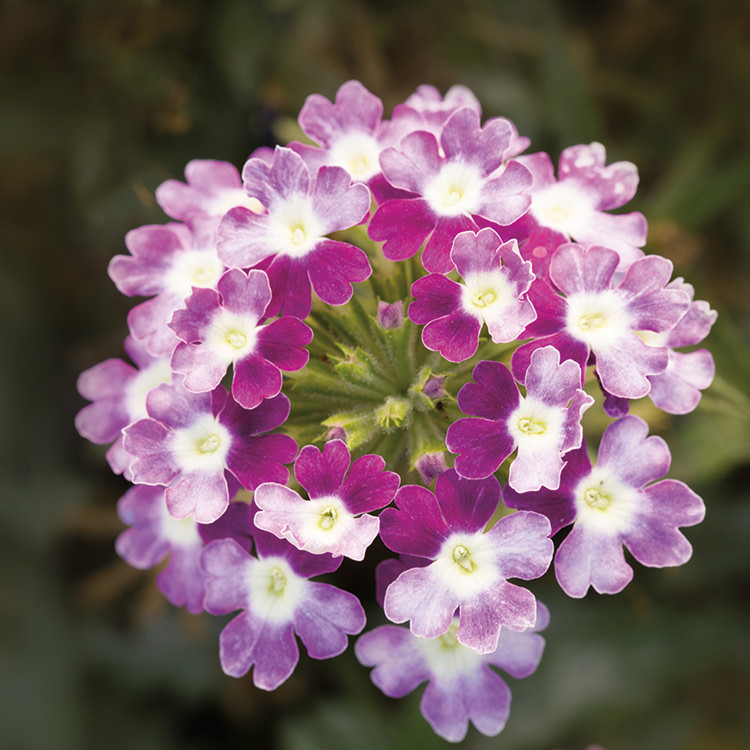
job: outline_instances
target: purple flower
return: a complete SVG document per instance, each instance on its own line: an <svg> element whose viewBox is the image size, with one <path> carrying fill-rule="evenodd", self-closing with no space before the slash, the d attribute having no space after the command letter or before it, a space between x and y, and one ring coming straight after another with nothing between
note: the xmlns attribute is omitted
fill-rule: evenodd
<svg viewBox="0 0 750 750"><path fill-rule="evenodd" d="M305 347L312 339L312 330L299 319L291 317L282 318L260 326L272 297L267 275L259 270L229 269L219 280L216 289L195 289L186 302L186 309L175 311L170 326L181 340L173 353L171 362L174 372L185 374L184 385L189 391L202 392L213 390L221 381L229 366L233 365L232 395L244 408L253 409L264 400L280 393L283 381L281 371L296 371L306 366L309 356Z"/></svg>
<svg viewBox="0 0 750 750"><path fill-rule="evenodd" d="M537 317L534 308L525 296L534 278L530 263L522 260L515 239L504 244L493 229L485 228L476 233L469 231L457 234L449 257L463 279L463 283L457 283L440 274L431 274L415 281L411 288L415 300L409 307L408 316L414 323L423 324L422 340L426 348L439 352L448 361L459 362L469 358L476 352L481 329L485 323L493 341L497 343L513 341Z"/></svg>
<svg viewBox="0 0 750 750"><path fill-rule="evenodd" d="M290 144L292 148L303 157L310 168L317 170L320 166L329 165L341 167L349 173L352 181L365 183L378 194L384 196L383 189L385 182L382 177L379 159L382 150L396 140L389 123L382 121L383 109L382 100L367 90L359 81L350 80L340 86L333 103L319 93L308 96L299 114L298 121L304 133L322 148L317 148L298 143Z"/></svg>
<svg viewBox="0 0 750 750"><path fill-rule="evenodd" d="M642 330L660 332L670 330L689 308L690 300L683 290L666 287L672 270L672 262L654 254L633 262L623 277L615 275L620 258L615 251L602 247L584 248L575 244L565 244L556 250L549 267L550 279L565 296L561 296L542 280L535 281L528 293L539 317L526 329L524 335L536 338L515 350L512 360L513 374L522 382L532 353L536 348L551 345L560 351L562 359L571 359L579 363L583 375L591 352L603 388L607 393L623 398L639 398L646 395L652 386L646 376L662 372L668 364L667 347L647 345L639 334Z"/></svg>
<svg viewBox="0 0 750 750"><path fill-rule="evenodd" d="M394 552L427 558L431 562L424 567L409 568L387 587L384 604L386 616L396 624L409 620L412 634L424 638L434 638L448 632L457 608L459 621L456 637L461 644L484 654L495 651L502 626L519 631L533 626L536 618L536 599L530 591L505 580L516 577L528 580L541 576L548 568L553 552L549 523L545 517L535 513L517 513L501 518L489 531L484 531L500 500L500 485L494 477L478 480L463 479L452 468L437 477L434 494L421 486L408 485L401 488L395 498L396 508L387 508L380 516L382 541Z"/></svg>
<svg viewBox="0 0 750 750"><path fill-rule="evenodd" d="M132 527L121 533L116 540L116 549L119 555L132 566L141 569L152 568L169 554L169 563L159 574L156 580L157 586L174 606L185 606L188 611L195 614L202 611L204 594L203 575L200 565L200 554L204 546L194 518L174 519L167 511L163 487L138 485L130 488L118 503L118 513L123 522Z"/></svg>
<svg viewBox="0 0 750 750"><path fill-rule="evenodd" d="M506 488L504 499L507 506L542 512L551 520L553 534L573 522L572 528L558 549L555 560L555 571L558 582L569 596L582 598L591 585L597 592L613 594L622 590L632 579L633 572L622 551L623 544L637 561L647 566L660 567L681 565L690 558L693 549L678 528L701 523L705 512L702 500L682 482L672 479L657 480L669 469L670 455L666 443L658 436L647 437L648 425L640 418L629 415L609 425L602 437L597 464L592 468L584 446L571 453L563 471L559 490L520 494Z"/></svg>
<svg viewBox="0 0 750 750"><path fill-rule="evenodd" d="M299 636L312 659L325 659L338 655L347 648L347 634L357 634L363 629L366 620L364 610L355 596L334 586L308 580L313 576L332 572L339 567L341 559L325 555L314 555L300 551L285 541L256 529L253 534L258 557L252 556L233 539L224 539L210 542L203 551L202 564L207 577L205 607L213 615L242 610L222 631L220 637L220 659L223 670L230 676L241 677L253 667L253 683L264 690L274 690L291 675L298 661L299 652L294 633Z"/></svg>
<svg viewBox="0 0 750 750"><path fill-rule="evenodd" d="M694 300L694 287L678 278L669 283L668 288L682 289L691 299L690 308L671 330L658 334L649 333L644 339L651 345L662 345L668 347L668 364L663 372L647 377L652 386L648 396L657 407L671 414L685 414L694 410L700 401L701 391L709 387L714 378L715 368L713 357L707 349L700 349L688 352L674 351L676 347L692 346L701 342L708 334L718 315L706 301Z"/></svg>
<svg viewBox="0 0 750 750"><path fill-rule="evenodd" d="M364 281L371 274L371 267L364 252L353 245L325 237L330 233L349 228L363 221L369 211L370 193L363 184L352 184L348 172L337 166L321 166L313 180L303 158L289 148L276 147L271 164L260 158L250 158L243 168L243 181L247 194L258 199L266 208L266 214L257 214L243 207L231 209L219 225L219 257L229 266L247 268L270 259L264 266L270 280L273 298L266 313L270 318L280 313L305 318L311 311L311 285L322 301L334 305L344 304L353 296L352 283Z"/></svg>
<svg viewBox="0 0 750 750"><path fill-rule="evenodd" d="M516 447L518 455L510 465L509 483L516 491L531 491L546 487L554 490L558 487L565 454L581 445L583 434L580 422L582 415L595 401L580 388L580 368L574 361L566 360L561 363L559 353L552 347L544 347L533 352L525 378L526 396L522 397L508 369L500 363L485 360L476 365L473 372L474 382L464 385L457 396L462 412L476 416L458 420L449 426L446 437L446 445L451 452L458 454L455 464L458 473L467 478L481 478L493 474Z"/></svg>
<svg viewBox="0 0 750 750"><path fill-rule="evenodd" d="M144 340L147 348L153 356L169 356L177 342L175 335L167 326L172 314L190 294L193 287L213 287L226 268L218 258L213 235L195 234L184 224L171 223L166 225L146 225L130 231L126 236L125 241L131 255L116 255L109 264L109 274L120 292L128 296L139 295L153 297L133 308L128 315L128 325L134 337Z"/></svg>
<svg viewBox="0 0 750 750"><path fill-rule="evenodd" d="M171 179L164 182L156 189L157 202L170 217L185 222L195 229L199 229L206 232L213 232L222 216L233 207L243 206L257 213L264 209L259 202L245 193L239 173L234 165L222 161L197 159L189 162L185 168L186 183Z"/></svg>
<svg viewBox="0 0 750 750"><path fill-rule="evenodd" d="M328 553L360 561L364 559L365 551L379 533L379 519L368 512L385 507L391 502L400 482L399 474L385 470L385 460L379 455L363 455L352 463L348 448L342 440L333 440L326 443L322 452L312 445L303 447L295 463L295 475L298 482L307 490L310 500L305 500L297 493L280 483L264 483L256 489L254 500L260 510L255 517L255 525L289 541L298 548L315 554Z"/></svg>
<svg viewBox="0 0 750 750"><path fill-rule="evenodd" d="M536 621L532 629L518 632L502 628L496 647L491 653L481 654L462 645L457 638L458 621L454 618L447 632L434 638L417 638L406 628L390 625L382 626L360 636L355 645L355 654L362 665L374 667L370 678L388 697L399 698L411 692L422 682L428 682L420 704L422 714L438 735L451 742L464 740L470 720L480 732L488 736L496 736L504 727L510 712L511 693L507 685L491 667L499 668L518 679L529 676L536 670L544 648L544 639L535 632L546 628L550 615L544 605L537 601Z"/></svg>
<svg viewBox="0 0 750 750"><path fill-rule="evenodd" d="M509 147L512 131L508 122L499 118L490 120L481 128L478 113L469 107L454 112L443 127L439 140L431 133L418 131L405 135L398 147L385 149L380 159L384 175L393 186L411 192L414 197L389 200L381 205L370 221L369 236L376 241L384 241L383 252L386 258L395 261L412 257L426 240L421 261L427 271L446 274L454 266L449 256L453 240L459 232L478 229L474 217L483 217L500 225L511 224L527 210L531 199L524 193L531 185L530 173L516 161L504 163L504 157Z"/></svg>
<svg viewBox="0 0 750 750"><path fill-rule="evenodd" d="M612 214L606 212L624 205L634 196L638 183L638 172L634 164L624 161L606 165L606 152L601 143L594 143L566 148L559 158L557 182L550 156L544 152L519 157L519 161L532 171L534 183L530 210L509 230L523 242L522 254L534 263L534 271L543 278L554 249L570 239L582 244L605 246L616 251L621 258L622 270L644 254L640 249L645 243L647 232L646 218L640 213Z"/></svg>
<svg viewBox="0 0 750 750"><path fill-rule="evenodd" d="M137 458L131 467L135 483L166 486L166 506L173 517L184 518L192 513L198 523L211 523L221 516L228 506L231 494L228 482L232 477L248 490L265 481L286 481L288 474L285 464L293 460L297 450L295 441L284 434L263 435L285 422L289 412L289 400L282 394L266 400L254 410L245 410L231 399L222 385L210 393L192 393L177 384L173 386L163 385L151 392L147 400L149 418L140 420L125 429L125 448Z"/></svg>

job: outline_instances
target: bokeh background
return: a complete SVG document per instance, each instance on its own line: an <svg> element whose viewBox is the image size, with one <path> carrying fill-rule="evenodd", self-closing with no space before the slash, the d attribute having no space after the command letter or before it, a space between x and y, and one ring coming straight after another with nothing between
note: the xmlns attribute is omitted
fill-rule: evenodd
<svg viewBox="0 0 750 750"><path fill-rule="evenodd" d="M544 0L211 0L3 0L0 4L0 208L2 212L0 286L0 494L0 746L9 750L198 750L231 747L295 750L444 748L418 712L418 693L398 702L382 697L350 654L320 664L304 657L292 680L270 695L220 673L216 638L224 619L189 615L166 604L153 584L154 573L131 570L112 551L120 526L114 506L126 485L108 472L101 448L87 444L73 430L73 416L85 403L74 390L77 373L108 357L120 356L130 301L117 294L105 271L129 228L167 220L153 200L153 189L193 158L220 158L241 166L251 150L295 136L295 117L309 92L332 96L344 80L358 78L390 108L423 83L470 86L483 104L485 116L505 115L554 159L565 146L597 140L606 145L610 161L626 159L639 165L642 186L627 210L640 209L650 219L649 250L666 255L720 315L708 342L717 360L718 379L694 415L652 418L673 449L672 471L705 497L707 521L686 532L695 549L691 563L674 571L637 568L635 581L620 596L567 600L548 575L533 587L553 612L545 656L536 675L511 682L515 700L508 727L494 740L470 730L465 748L582 748L594 742L612 750L739 750L750 745L750 456L747 413L750 376L750 12L743 0L615 0L599 3Z"/></svg>

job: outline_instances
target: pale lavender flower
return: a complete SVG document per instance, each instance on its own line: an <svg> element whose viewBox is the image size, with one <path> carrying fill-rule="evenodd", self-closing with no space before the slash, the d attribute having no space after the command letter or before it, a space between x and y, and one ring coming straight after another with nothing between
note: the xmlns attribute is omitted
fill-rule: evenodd
<svg viewBox="0 0 750 750"><path fill-rule="evenodd" d="M380 515L382 541L394 552L427 558L430 562L424 567L411 568L402 573L387 588L384 603L385 615L395 623L410 621L411 633L422 638L433 638L448 632L457 608L459 621L456 637L461 644L484 654L495 651L502 626L519 631L533 626L536 618L536 599L529 590L507 582L508 578L532 579L541 576L548 568L553 552L549 522L544 516L534 513L516 513L502 518L487 531L483 531L500 501L500 485L494 477L478 480L463 479L452 468L438 476L434 494L422 486L410 485L402 487L396 495L394 508L386 508Z"/></svg>
<svg viewBox="0 0 750 750"><path fill-rule="evenodd" d="M174 311L179 308L195 287L213 287L225 269L217 254L213 235L192 232L185 224L171 223L166 225L148 225L132 230L126 235L125 242L131 255L117 255L110 262L108 271L118 290L127 296L147 296L151 298L133 308L128 315L128 324L133 337L144 340L147 349L154 356L169 356L178 342L174 333L167 325Z"/></svg>
<svg viewBox="0 0 750 750"><path fill-rule="evenodd" d="M168 357L154 357L148 353L143 343L128 335L123 346L136 367L120 359L108 359L81 373L76 384L80 395L93 402L82 408L75 417L75 426L81 435L95 444L113 443L105 455L113 471L130 479L129 467L133 457L123 448L122 429L141 418L147 417L146 404L147 394L158 385L171 382L172 374Z"/></svg>
<svg viewBox="0 0 750 750"><path fill-rule="evenodd" d="M569 451L580 446L583 439L583 431L580 423L582 415L595 401L580 388L580 367L571 360L560 361L560 355L552 346L534 350L525 377L526 396L522 397L508 369L498 362L484 361L476 365L473 372L474 382L464 385L458 395L458 404L463 412L475 416L459 419L448 427L446 445L450 451L458 454L454 465L459 474L468 478L480 478L491 475L516 448L518 454L510 466L509 485L519 492L558 487L565 456Z"/></svg>
<svg viewBox="0 0 750 750"><path fill-rule="evenodd" d="M650 345L662 345L668 347L668 363L666 369L659 374L648 376L651 386L649 397L657 407L670 414L685 414L694 410L700 401L702 391L709 387L715 375L715 365L711 353L704 348L685 352L675 351L676 348L696 345L706 337L717 317L716 311L712 310L706 301L694 300L694 288L679 277L671 282L667 287L684 290L691 300L690 308L670 331L658 334L647 332L640 333Z"/></svg>
<svg viewBox="0 0 750 750"><path fill-rule="evenodd" d="M256 489L254 499L259 511L254 518L256 526L287 540L298 548L316 554L327 553L362 561L368 546L373 542L379 531L379 519L370 512L384 507L391 502L400 482L399 474L385 470L385 460L379 455L363 455L352 463L348 448L342 440L331 440L325 444L322 452L313 445L303 447L295 463L295 477L308 494L310 500L305 500L296 492L280 483L263 483Z"/></svg>
<svg viewBox="0 0 750 750"><path fill-rule="evenodd" d="M689 308L691 302L684 290L667 287L672 269L671 262L655 254L633 261L623 278L614 274L621 259L615 251L602 247L585 248L572 243L558 247L549 266L550 279L565 296L561 296L542 280L537 279L528 293L537 313L537 319L529 325L522 336L535 338L518 348L513 354L512 365L515 378L522 382L533 351L548 344L557 348L562 358L576 361L584 374L591 353L603 388L608 393L621 398L640 398L650 391L651 385L647 377L664 371L668 362L667 347L647 345L639 334L643 330L661 332L670 330Z"/></svg>
<svg viewBox="0 0 750 750"><path fill-rule="evenodd" d="M184 606L191 613L201 612L203 608L204 586L200 560L203 544L196 521L192 518L175 519L167 511L163 487L143 485L134 485L118 502L118 513L122 521L131 527L120 534L116 541L116 549L119 555L132 566L141 569L151 568L169 555L168 565L157 576L156 583L166 598L175 606Z"/></svg>
<svg viewBox="0 0 750 750"><path fill-rule="evenodd" d="M218 615L241 611L222 631L220 637L220 659L223 670L230 676L241 677L252 668L254 685L265 690L274 690L292 674L300 656L295 634L299 636L312 659L327 659L342 653L347 648L347 635L360 633L366 622L364 610L355 596L332 585L308 580L314 576L332 572L340 566L341 558L304 552L271 534L255 529L253 533L257 557L251 555L232 538L209 542L202 554L202 565L206 575L205 610Z"/></svg>
<svg viewBox="0 0 750 750"><path fill-rule="evenodd" d="M521 632L515 632L506 628L501 630L495 650L484 655L464 646L457 640L458 620L454 617L447 632L434 638L417 638L406 628L390 625L381 626L360 636L355 645L355 654L362 665L374 667L370 678L388 697L399 698L411 692L424 682L428 683L420 703L421 712L437 734L452 743L464 740L470 720L480 733L493 737L503 730L510 712L511 694L507 685L491 667L499 668L518 679L529 676L537 669L544 647L544 639L536 632L545 629L549 620L548 610L541 602L537 602L536 620L532 628Z"/></svg>
<svg viewBox="0 0 750 750"><path fill-rule="evenodd" d="M560 155L557 181L550 157L545 153L537 153L519 157L519 161L532 172L534 180L530 210L508 230L522 242L522 254L533 263L536 274L545 278L549 261L558 246L570 240L586 245L606 246L616 251L620 257L621 271L643 255L642 248L646 241L647 229L646 219L641 213L613 214L607 212L625 205L634 196L638 183L638 171L634 164L624 161L606 164L606 153L603 144L595 142L587 145L579 145L567 148Z"/></svg>
<svg viewBox="0 0 750 750"><path fill-rule="evenodd" d="M156 199L166 214L175 219L185 222L195 229L210 233L214 231L223 215L233 207L242 206L258 214L264 210L259 201L248 196L244 191L240 175L236 167L228 162L206 159L197 159L189 162L185 168L186 183L171 178L156 188Z"/></svg>
<svg viewBox="0 0 750 750"><path fill-rule="evenodd" d="M634 573L623 555L623 544L639 563L652 567L676 566L687 562L693 549L678 528L702 522L705 511L702 499L683 483L673 479L656 480L664 476L669 468L670 456L666 443L659 436L648 436L648 424L638 417L629 415L609 425L602 438L596 467L592 467L584 447L570 453L557 491L544 490L521 494L507 488L503 498L508 506L543 513L550 519L553 533L573 522L572 528L559 547L555 559L555 571L558 582L568 595L577 598L583 597L591 585L599 593L618 594L630 581Z"/></svg>

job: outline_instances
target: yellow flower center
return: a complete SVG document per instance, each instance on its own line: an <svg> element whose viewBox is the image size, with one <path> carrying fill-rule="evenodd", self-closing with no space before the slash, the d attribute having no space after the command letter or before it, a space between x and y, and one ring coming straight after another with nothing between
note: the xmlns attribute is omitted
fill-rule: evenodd
<svg viewBox="0 0 750 750"><path fill-rule="evenodd" d="M212 433L207 436L198 442L198 449L201 454L212 453L219 449L221 444L221 440L218 434Z"/></svg>
<svg viewBox="0 0 750 750"><path fill-rule="evenodd" d="M457 545L453 550L452 556L453 560L460 568L469 573L473 572L475 568L475 564L472 559L470 551L464 545Z"/></svg>
<svg viewBox="0 0 750 750"><path fill-rule="evenodd" d="M269 579L268 592L272 594L279 595L283 593L287 584L287 578L282 569L274 565L269 572Z"/></svg>
<svg viewBox="0 0 750 750"><path fill-rule="evenodd" d="M319 526L322 530L331 530L337 521L337 513L336 508L332 506L329 506L320 513Z"/></svg>

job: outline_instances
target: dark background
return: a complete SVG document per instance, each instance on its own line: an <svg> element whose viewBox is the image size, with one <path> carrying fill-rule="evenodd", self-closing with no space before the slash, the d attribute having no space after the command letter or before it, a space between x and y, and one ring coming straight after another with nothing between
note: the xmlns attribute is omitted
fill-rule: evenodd
<svg viewBox="0 0 750 750"><path fill-rule="evenodd" d="M650 221L648 250L665 255L720 315L707 344L717 358L718 378L694 414L676 419L653 412L648 417L673 448L672 475L685 481L706 499L707 519L686 532L696 551L689 565L661 571L636 567L636 579L620 596L567 600L549 574L533 587L553 612L545 657L533 678L511 682L515 702L506 731L492 740L470 730L465 748L582 748L594 741L612 750L736 750L750 746L750 643L748 383L750 379L750 205L750 12L742 1L616 2L420 0L406 1L198 0L4 0L0 5L0 206L2 210L0 288L0 437L2 512L0 534L0 746L9 750L196 749L236 746L291 750L444 747L418 713L418 693L398 702L382 697L351 653L321 664L305 658L291 680L272 695L254 690L250 679L224 678L218 663L217 634L225 619L189 615L166 604L153 585L153 572L134 571L115 556L112 543L121 529L114 506L126 485L108 472L102 448L87 444L73 431L73 416L85 403L74 390L78 372L121 352L126 312L133 303L117 294L105 271L129 228L167 220L153 200L153 189L193 158L220 158L240 166L253 148L295 137L295 117L309 92L332 96L343 81L357 77L390 108L423 83L469 85L483 104L485 116L505 115L555 159L563 147L598 140L606 145L609 161L628 159L641 169L640 192L628 208L642 210Z"/></svg>

